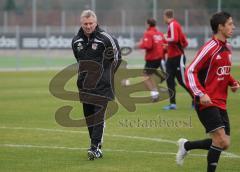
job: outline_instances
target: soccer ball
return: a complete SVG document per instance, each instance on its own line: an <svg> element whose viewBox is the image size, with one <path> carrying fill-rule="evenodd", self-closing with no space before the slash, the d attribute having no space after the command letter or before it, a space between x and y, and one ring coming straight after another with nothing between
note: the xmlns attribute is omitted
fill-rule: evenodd
<svg viewBox="0 0 240 172"><path fill-rule="evenodd" d="M121 85L124 86L129 86L130 84L130 80L126 79L125 79L121 81Z"/></svg>

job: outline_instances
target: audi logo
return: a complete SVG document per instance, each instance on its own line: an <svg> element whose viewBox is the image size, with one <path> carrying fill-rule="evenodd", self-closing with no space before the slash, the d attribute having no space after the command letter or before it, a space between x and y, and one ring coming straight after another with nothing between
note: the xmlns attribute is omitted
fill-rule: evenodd
<svg viewBox="0 0 240 172"><path fill-rule="evenodd" d="M217 69L217 74L218 76L229 75L230 74L231 66L222 66Z"/></svg>

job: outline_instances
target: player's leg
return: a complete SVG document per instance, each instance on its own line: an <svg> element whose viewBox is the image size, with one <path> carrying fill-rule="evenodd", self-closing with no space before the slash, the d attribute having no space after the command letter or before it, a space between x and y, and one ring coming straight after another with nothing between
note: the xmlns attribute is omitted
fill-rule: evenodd
<svg viewBox="0 0 240 172"><path fill-rule="evenodd" d="M83 110L86 121L87 126L88 128L89 134L90 140L91 138L93 127L91 118L87 118L90 116L94 114L94 106L91 104L85 103L81 104L83 105Z"/></svg>
<svg viewBox="0 0 240 172"><path fill-rule="evenodd" d="M160 66L161 70L165 73L166 73L166 63L165 59L161 59Z"/></svg>
<svg viewBox="0 0 240 172"><path fill-rule="evenodd" d="M102 158L103 154L102 153L102 149L101 151L100 146L103 144L101 143L103 136L103 131L105 123L104 119L105 117L105 113L107 105L107 102L106 102L102 104L102 107L95 105L94 104L94 109L93 107L95 113L94 116L94 120L92 132L91 139L91 147L89 151L88 152L88 157L90 160L94 160L96 158Z"/></svg>
<svg viewBox="0 0 240 172"><path fill-rule="evenodd" d="M216 107L211 107L201 110L199 110L198 106L196 109L200 120L206 130L206 133L210 133L211 139L209 138L202 140L193 141L189 141L185 139L179 139L178 143L179 145L179 150L177 154L176 159L178 164L181 165L183 164L183 161L189 150L198 149L204 149L209 151L207 161L208 159L208 166L209 172L215 171L218 160L220 156L222 150L224 150L229 146L230 140L230 127L227 112Z"/></svg>
<svg viewBox="0 0 240 172"><path fill-rule="evenodd" d="M227 149L229 147L230 143L230 138L227 134L226 136L225 129L223 128L219 128L212 132L211 131L212 144L208 152L207 159L208 164L207 171L210 172L215 172L216 168L218 164L219 159L222 151Z"/></svg>
<svg viewBox="0 0 240 172"><path fill-rule="evenodd" d="M207 158L208 162L208 172L214 172L216 169L222 150L227 150L230 145L230 125L228 115L226 111L224 110L219 109L224 128L219 128L210 133L210 135L212 139L212 144L209 150Z"/></svg>
<svg viewBox="0 0 240 172"><path fill-rule="evenodd" d="M209 150L209 149L212 144L212 139L210 138L208 138L200 140L193 141L189 141L186 139L182 139L182 138L178 140L178 144L179 148L178 152L176 156L176 160L177 164L182 165L184 161L185 156L186 156L188 151L195 149L198 149ZM222 122L217 122L217 123L216 125L214 120L219 121L219 117L218 115L219 111L216 107L212 107L201 110L199 110L199 106L197 106L196 109L196 111L198 115L198 117L202 124L205 128L206 132L207 133L222 125L223 124L218 124Z"/></svg>
<svg viewBox="0 0 240 172"><path fill-rule="evenodd" d="M146 61L145 67L143 71L144 81L144 82L146 86L151 92L150 92L152 99L152 101L157 101L159 98L159 93L156 82L153 76L154 73L156 73L156 69L159 67L159 63L161 62L157 61Z"/></svg>
<svg viewBox="0 0 240 172"><path fill-rule="evenodd" d="M185 76L184 78L185 66L186 60L185 55L182 54L182 55L176 58L176 69L177 67L176 75L178 82L182 87L186 88L185 83Z"/></svg>
<svg viewBox="0 0 240 172"><path fill-rule="evenodd" d="M193 97L190 91L187 89L185 79L184 72L185 74L185 67L186 59L185 55L181 55L180 57L176 59L177 61L176 60L177 66L176 77L178 81L179 84L188 92L192 99L193 101ZM192 104L193 106L193 103Z"/></svg>
<svg viewBox="0 0 240 172"><path fill-rule="evenodd" d="M101 143L101 142L103 134L103 130L105 121L104 122L105 113L107 105L107 103L104 103L102 107L96 106L94 107L95 115L93 128L92 135L92 145L96 146L97 148Z"/></svg>
<svg viewBox="0 0 240 172"><path fill-rule="evenodd" d="M164 59L160 59L162 60L157 61L156 65L156 69L154 73L158 78L159 76L160 82L161 83L166 80L167 77L166 72L165 60ZM160 70L156 70L159 68L160 68Z"/></svg>
<svg viewBox="0 0 240 172"><path fill-rule="evenodd" d="M184 145L185 150L187 151L195 149L198 149L209 150L209 149L212 144L212 140L211 138L207 138L205 139L193 141L187 141Z"/></svg>
<svg viewBox="0 0 240 172"><path fill-rule="evenodd" d="M176 85L175 81L176 71L175 58L170 58L172 59L167 59L166 64L166 69L167 77L166 82L167 80L167 85L169 92L170 101L170 105L164 107L165 110L176 109L176 91L175 89Z"/></svg>
<svg viewBox="0 0 240 172"><path fill-rule="evenodd" d="M94 118L91 116L94 115L95 111L95 106L93 104L83 103L83 110L86 121L87 126L88 128L90 140L91 143L90 148L89 147L87 154L88 152L88 159L90 160L94 160L97 154L97 147L95 148L92 144L92 135L94 127Z"/></svg>

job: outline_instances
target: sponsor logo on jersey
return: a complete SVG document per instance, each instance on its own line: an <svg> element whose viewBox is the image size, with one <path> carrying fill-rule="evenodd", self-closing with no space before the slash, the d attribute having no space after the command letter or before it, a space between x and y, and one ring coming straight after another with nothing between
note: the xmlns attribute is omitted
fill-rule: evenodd
<svg viewBox="0 0 240 172"><path fill-rule="evenodd" d="M162 36L160 35L155 35L153 36L154 42L156 42L157 43L163 40Z"/></svg>
<svg viewBox="0 0 240 172"><path fill-rule="evenodd" d="M216 60L219 60L223 58L219 55L217 55Z"/></svg>
<svg viewBox="0 0 240 172"><path fill-rule="evenodd" d="M222 66L218 68L217 71L217 75L220 76L229 75L230 74L231 66Z"/></svg>

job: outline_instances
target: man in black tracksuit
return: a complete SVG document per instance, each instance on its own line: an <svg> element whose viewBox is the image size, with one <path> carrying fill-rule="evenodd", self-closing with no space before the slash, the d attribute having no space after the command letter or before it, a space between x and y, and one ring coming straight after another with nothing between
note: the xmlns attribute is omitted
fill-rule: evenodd
<svg viewBox="0 0 240 172"><path fill-rule="evenodd" d="M89 134L91 141L91 145L88 151L88 156L89 160L93 160L102 157L101 145L102 141L104 124L104 118L106 109L108 102L114 99L114 87L113 89L114 74L120 64L121 60L121 54L119 50L119 46L117 40L107 33L100 28L97 24L97 18L94 12L90 10L86 10L81 13L80 22L81 26L79 31L77 35L73 38L72 43L72 47L74 55L76 59L79 64L79 68L77 84L79 91L80 101L82 102L84 114L88 128Z"/></svg>

